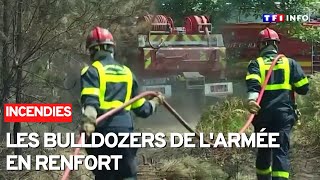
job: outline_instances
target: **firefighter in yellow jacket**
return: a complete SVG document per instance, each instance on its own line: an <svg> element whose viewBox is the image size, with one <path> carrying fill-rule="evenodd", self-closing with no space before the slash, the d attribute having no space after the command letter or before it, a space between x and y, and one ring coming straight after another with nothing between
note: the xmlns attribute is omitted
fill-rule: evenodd
<svg viewBox="0 0 320 180"><path fill-rule="evenodd" d="M135 76L128 67L120 64L114 60L114 48L115 46L112 34L106 29L99 27L95 27L90 33L87 38L86 46L90 53L92 65L84 68L81 73L81 101L84 111L81 125L83 130L89 135L93 132L98 132L104 135L110 132L116 133L125 132L129 133L133 131L133 120L130 111L133 111L137 116L146 118L155 112L157 106L162 104L164 97L162 94L150 100L147 100L143 98L137 101L123 110L97 125L95 123L95 119L111 109L119 107L125 102L138 95L138 85ZM133 148L108 148L105 146L100 148L90 148L86 149L87 153L95 156L102 155L122 155L123 157L119 162L119 170L94 170L95 180L132 180L136 179L137 171L137 166L136 157L137 149Z"/></svg>
<svg viewBox="0 0 320 180"><path fill-rule="evenodd" d="M307 94L309 87L308 79L305 75L300 65L294 60L283 56L277 63L274 68L265 90L260 106L256 102L261 89L261 86L264 82L268 71L272 62L278 53L278 44L280 43L280 39L277 33L273 29L266 28L259 33L259 50L260 55L257 59L253 60L249 63L246 79L247 87L249 96L248 99L248 108L251 113L256 114L253 124L256 132L259 132L262 128L266 128L266 132L278 132L280 136L276 142L280 144L280 148L259 148L256 161L256 169L258 180L285 180L289 178L290 165L289 160L290 136L291 130L297 118L295 111L294 97L292 93L297 93L303 95Z"/></svg>

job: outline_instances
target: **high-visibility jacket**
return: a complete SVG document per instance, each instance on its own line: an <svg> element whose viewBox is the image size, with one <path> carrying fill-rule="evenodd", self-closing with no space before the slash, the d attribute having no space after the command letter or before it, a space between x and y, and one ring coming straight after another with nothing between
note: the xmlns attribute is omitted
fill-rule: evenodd
<svg viewBox="0 0 320 180"><path fill-rule="evenodd" d="M116 62L111 56L107 56L100 60L94 61L91 66L88 66L82 69L81 74L81 102L84 108L89 105L94 106L97 110L99 116L111 109L116 108L120 106L124 103L128 101L132 98L138 95L138 84L134 75L129 68ZM105 121L101 122L101 126L118 127L133 127L132 118L130 114L131 109L138 117L147 117L152 114L152 107L150 103L146 99L142 98L131 105L126 107L123 111Z"/></svg>
<svg viewBox="0 0 320 180"><path fill-rule="evenodd" d="M262 100L260 104L262 109L260 110L262 111L274 108L284 110L292 110L294 105L292 97L292 92L294 91L299 94L305 95L309 89L309 82L300 65L294 60L290 58L284 57L279 59L276 65L274 66L273 71L266 87ZM251 61L248 66L246 78L246 81L248 92L260 92L261 86L264 82L268 71L272 62L277 54L273 53L268 53L263 56Z"/></svg>

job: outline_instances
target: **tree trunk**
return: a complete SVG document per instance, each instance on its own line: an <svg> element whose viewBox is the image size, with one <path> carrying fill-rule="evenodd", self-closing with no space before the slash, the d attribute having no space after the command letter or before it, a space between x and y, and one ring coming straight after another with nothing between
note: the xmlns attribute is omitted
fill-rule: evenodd
<svg viewBox="0 0 320 180"><path fill-rule="evenodd" d="M4 34L6 38L5 37L2 41L3 50L2 48L2 67L1 71L2 75L2 81L3 87L0 99L0 107L3 111L4 105L6 103L8 103L8 99L10 94L9 80L10 81L9 71L8 42L7 42L9 35L9 31L10 23L8 19L9 17L9 0L3 0L3 34ZM6 133L10 132L10 123L4 123L4 112L2 111L1 114L2 120L1 118L0 125L0 136L2 140L4 138Z"/></svg>
<svg viewBox="0 0 320 180"><path fill-rule="evenodd" d="M17 30L16 28L17 34L16 45L17 53L16 66L17 70L16 89L16 103L21 103L21 95L22 89L21 85L22 81L22 64L20 64L22 54L22 6L23 0L18 0L18 6L17 4L18 9L17 20ZM16 145L17 141L17 132L18 134L21 130L21 123L19 122L15 122L17 123L14 123L13 131L14 137L14 142ZM22 148L15 148L14 153L16 155L20 155L22 154L21 149Z"/></svg>
<svg viewBox="0 0 320 180"><path fill-rule="evenodd" d="M19 67L17 67L17 72L16 89L16 103L21 103L21 83L22 73L22 69L19 65ZM13 130L14 140L14 144L17 144L17 132L18 134L21 130L21 123L19 122L15 122L14 125ZM16 155L20 155L22 154L21 149L22 148L15 148L14 150L14 154Z"/></svg>

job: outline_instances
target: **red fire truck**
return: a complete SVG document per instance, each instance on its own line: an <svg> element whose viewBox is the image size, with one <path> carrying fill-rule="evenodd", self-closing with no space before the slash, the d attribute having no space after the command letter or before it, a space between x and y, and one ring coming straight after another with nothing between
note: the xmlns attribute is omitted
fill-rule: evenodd
<svg viewBox="0 0 320 180"><path fill-rule="evenodd" d="M138 18L138 24L146 24L150 25L149 30L144 33L139 34L138 39L139 49L140 55L137 63L132 64L142 84L143 90L154 90L163 92L173 103L182 104L190 102L194 104L207 97L219 97L229 95L240 90L234 85L234 80L243 80L245 76L247 66L249 61L257 56L256 39L258 33L269 24L259 23L235 23L222 25L216 34L212 32L212 25L208 17L204 16L189 16L185 18L183 27L175 27L174 22L170 17L159 15L149 15ZM314 43L303 42L297 39L289 38L286 32L280 30L281 42L280 47L280 52L297 60L308 74L320 69L320 61L317 48L319 46ZM307 26L319 26L320 22L305 24ZM271 28L277 29L272 23Z"/></svg>

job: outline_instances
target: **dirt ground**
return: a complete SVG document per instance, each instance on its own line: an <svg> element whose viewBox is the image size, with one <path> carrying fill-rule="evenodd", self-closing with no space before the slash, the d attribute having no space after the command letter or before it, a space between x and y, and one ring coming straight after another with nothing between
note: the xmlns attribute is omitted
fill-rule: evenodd
<svg viewBox="0 0 320 180"><path fill-rule="evenodd" d="M176 132L187 132L186 130L173 115L169 114L167 110L162 107L160 107L154 116L150 117L146 119L136 118L135 123L135 127L138 129L151 130L151 131L167 133ZM191 127L194 128L197 124L200 117L199 111L194 111L190 108L185 114L180 114Z"/></svg>

